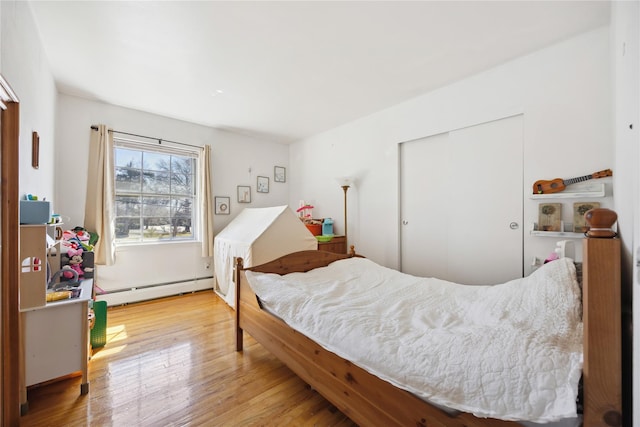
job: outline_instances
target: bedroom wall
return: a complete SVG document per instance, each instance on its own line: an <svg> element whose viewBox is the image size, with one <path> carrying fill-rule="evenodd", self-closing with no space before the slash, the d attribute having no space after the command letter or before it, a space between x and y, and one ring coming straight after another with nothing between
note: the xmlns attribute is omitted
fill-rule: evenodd
<svg viewBox="0 0 640 427"><path fill-rule="evenodd" d="M640 334L633 335L633 330L640 331L640 296L634 284L639 283L637 263L640 255L640 173L637 168L640 163L640 132L638 128L640 124L640 2L616 2L612 3L611 26L611 58L613 66L614 108L614 137L616 148L615 208L618 215L619 222L624 225L619 231L621 236L623 260L622 264L623 356L623 412L625 416L625 425L640 425L640 376L631 374L640 367L640 352L633 353L633 348L637 349L640 344ZM632 410L633 418L627 416Z"/></svg>
<svg viewBox="0 0 640 427"><path fill-rule="evenodd" d="M53 199L55 184L54 160L55 146L55 109L57 93L52 75L38 35L30 8L26 2L14 1L1 1L0 5L1 17L1 44L0 55L2 64L0 71L16 93L20 100L20 180L19 189L22 194L30 193L49 200ZM37 131L40 137L39 169L33 169L31 163L32 131Z"/></svg>
<svg viewBox="0 0 640 427"><path fill-rule="evenodd" d="M0 72L16 93L20 101L20 126L19 155L20 159L19 192L36 194L49 199L53 196L54 182L53 159L56 91L51 73L36 32L33 31L34 21L27 3L16 1L2 0L0 4ZM31 168L31 134L33 130L38 131L41 137L40 169ZM17 354L17 348L2 348L0 362L9 367L16 363L9 362L5 355ZM4 397L0 391L0 397L3 403L0 407L0 417L5 418L3 414L5 402ZM0 380L4 380L0 374Z"/></svg>
<svg viewBox="0 0 640 427"><path fill-rule="evenodd" d="M87 172L85 164L87 158L91 125L103 123L116 130L197 145L209 144L212 148L213 186L214 195L231 197L231 215L215 215L214 220L214 232L218 232L245 207L260 207L288 204L288 183L273 183L273 169L275 165L288 167L288 146L259 140L253 138L208 127L59 93L57 106L56 195L56 212L62 215L68 228L83 224ZM185 243L146 245L131 245L118 248L115 266L100 266L98 270L99 287L109 291L136 288L136 292L118 295L108 300L110 304L161 296L154 291L140 289L146 286L161 283L187 281L185 285L165 287L164 291L172 293L212 287L212 281L199 279L212 276L211 260L200 257L200 243ZM252 203L247 205L236 203L236 185L250 185L252 189ZM258 194L255 191L257 175L270 177L270 192Z"/></svg>
<svg viewBox="0 0 640 427"><path fill-rule="evenodd" d="M395 268L399 267L398 144L439 133L520 113L524 113L524 194L531 193L531 185L536 179L570 178L613 167L614 153L611 135L611 104L609 40L609 28L602 28L578 36L403 103L295 143L290 147L291 205L302 199L311 201L315 207L314 217L334 217L337 232L344 230L342 190L334 178L347 175L356 176L356 186L348 191L349 239L361 253L384 265ZM532 237L524 230L524 266L527 273L533 256L546 257L552 250L557 239ZM537 200L523 199L525 228L537 220ZM600 200L604 207L612 207L611 192L611 178L606 178L609 197ZM496 260L496 268L500 268L500 260Z"/></svg>

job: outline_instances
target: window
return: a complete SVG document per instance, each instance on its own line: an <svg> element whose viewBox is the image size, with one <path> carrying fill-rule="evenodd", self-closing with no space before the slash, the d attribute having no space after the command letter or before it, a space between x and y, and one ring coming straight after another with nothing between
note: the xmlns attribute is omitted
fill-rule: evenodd
<svg viewBox="0 0 640 427"><path fill-rule="evenodd" d="M118 139L114 139L115 186L116 234L116 243L130 243L195 240L196 233L193 227L197 224L194 206L198 206L197 199L197 178L198 152L187 151L170 147Z"/></svg>

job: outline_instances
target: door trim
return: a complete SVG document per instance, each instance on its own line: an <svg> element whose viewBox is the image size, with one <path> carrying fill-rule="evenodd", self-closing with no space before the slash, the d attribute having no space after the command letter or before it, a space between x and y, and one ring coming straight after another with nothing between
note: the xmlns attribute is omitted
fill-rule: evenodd
<svg viewBox="0 0 640 427"><path fill-rule="evenodd" d="M19 100L5 79L0 74L0 173L1 177L0 192L1 197L0 212L0 236L1 280L0 301L2 338L1 339L1 369L2 425L10 426L19 425L20 413L20 374L21 370L20 351L19 275L19 171Z"/></svg>

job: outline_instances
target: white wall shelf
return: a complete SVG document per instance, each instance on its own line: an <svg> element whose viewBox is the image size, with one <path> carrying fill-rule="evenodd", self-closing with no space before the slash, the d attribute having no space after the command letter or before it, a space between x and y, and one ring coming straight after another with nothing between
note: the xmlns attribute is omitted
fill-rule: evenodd
<svg viewBox="0 0 640 427"><path fill-rule="evenodd" d="M552 237L559 238L557 237L572 238L580 239L585 238L584 233L568 232L561 232L545 231L533 230L529 232L531 236L540 237Z"/></svg>
<svg viewBox="0 0 640 427"><path fill-rule="evenodd" d="M542 194L534 194L530 195L530 199L555 199L578 198L596 198L605 196L605 183L597 183L595 184L591 184L587 187L585 187L575 191L564 191L556 193Z"/></svg>

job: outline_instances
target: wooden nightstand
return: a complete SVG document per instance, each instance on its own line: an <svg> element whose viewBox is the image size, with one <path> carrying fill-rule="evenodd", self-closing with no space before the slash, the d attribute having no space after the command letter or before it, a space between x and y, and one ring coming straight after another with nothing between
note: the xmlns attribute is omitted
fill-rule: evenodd
<svg viewBox="0 0 640 427"><path fill-rule="evenodd" d="M327 242L318 242L318 250L326 251L341 254L347 254L346 236L334 236L331 241Z"/></svg>

